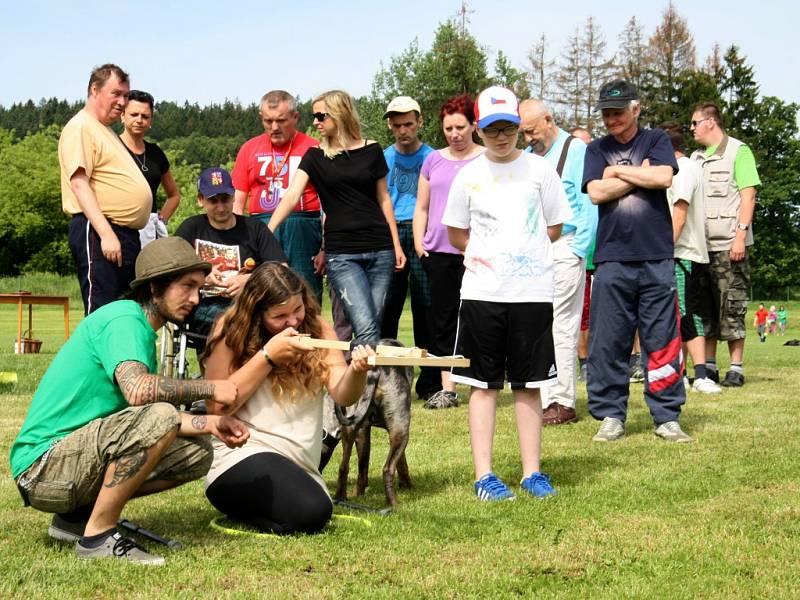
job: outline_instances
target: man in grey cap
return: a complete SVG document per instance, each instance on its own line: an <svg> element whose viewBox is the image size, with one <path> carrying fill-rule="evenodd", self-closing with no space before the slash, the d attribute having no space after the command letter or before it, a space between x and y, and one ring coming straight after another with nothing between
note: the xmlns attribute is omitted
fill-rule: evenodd
<svg viewBox="0 0 800 600"><path fill-rule="evenodd" d="M114 557L136 563L162 565L165 558L150 554L116 532L116 524L126 503L134 497L162 491L204 476L212 461L212 446L205 434L213 435L231 447L242 446L250 434L244 424L231 416L193 415L179 412L176 407L198 400L215 401L226 407L235 401L238 391L234 383L224 380L171 380L156 374L156 332L168 321L180 324L199 301L199 291L212 265L201 261L187 242L175 236L152 241L137 257L130 299L110 302L85 318L60 350L38 385L20 433L12 445L10 458L12 474L26 505L55 514L47 533L57 540L75 542L78 558L89 559Z"/></svg>
<svg viewBox="0 0 800 600"><path fill-rule="evenodd" d="M588 405L590 414L603 422L593 440L600 442L611 442L624 437L629 393L629 358L635 331L639 329L642 363L645 370L644 397L654 421L656 435L672 443L693 441L680 427L678 420L685 397L673 264L674 247L672 223L666 193L678 168L671 144L663 130L638 128L638 118L641 110L636 87L623 80L612 80L601 87L597 106L609 134L588 145L585 158L582 189L600 209L594 258L595 269L591 307L592 332L588 361Z"/></svg>
<svg viewBox="0 0 800 600"><path fill-rule="evenodd" d="M416 201L418 180L423 163L433 149L419 139L418 134L423 122L419 104L410 96L398 96L388 104L384 116L396 142L385 149L384 154L389 170L387 181L388 190L391 197L401 245L408 260L404 269L395 273L386 300L380 336L387 338L397 338L399 322L410 285L414 341L415 346L427 348L429 344L430 290L426 274L416 253L413 240L413 217ZM440 371L432 368L422 368L416 384L416 392L418 396L427 400L442 388Z"/></svg>

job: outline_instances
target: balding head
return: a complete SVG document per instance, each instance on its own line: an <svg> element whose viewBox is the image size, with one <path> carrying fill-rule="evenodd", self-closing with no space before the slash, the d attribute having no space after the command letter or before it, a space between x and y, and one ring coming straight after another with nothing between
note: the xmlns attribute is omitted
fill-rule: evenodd
<svg viewBox="0 0 800 600"><path fill-rule="evenodd" d="M548 151L558 136L558 130L551 111L544 101L537 99L526 99L519 104L519 111L521 120L520 127L526 141L536 154L543 155Z"/></svg>

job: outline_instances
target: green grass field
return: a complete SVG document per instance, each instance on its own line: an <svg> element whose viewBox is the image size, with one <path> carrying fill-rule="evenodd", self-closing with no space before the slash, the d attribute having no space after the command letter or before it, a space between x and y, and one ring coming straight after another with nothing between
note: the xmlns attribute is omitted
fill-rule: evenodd
<svg viewBox="0 0 800 600"><path fill-rule="evenodd" d="M683 428L697 440L693 444L676 445L657 440L638 385L633 385L626 439L606 446L590 442L598 424L587 414L585 388L579 386L579 423L544 430L543 470L549 473L560 495L543 502L519 496L516 502L484 505L474 498L464 389L461 408L429 412L415 399L408 456L414 488L399 492L399 507L389 517L367 516L366 521L336 519L322 535L281 538L227 535L209 527L217 513L204 498L202 482L130 503L122 516L187 545L185 551L171 551L146 542L146 548L167 554L167 566L160 569L108 562L83 564L75 558L73 548L50 540L45 532L51 516L23 507L4 458L0 465L0 597L5 598L384 598L545 597L568 598L797 598L800 594L797 558L800 554L800 409L799 347L783 347L783 341L800 336L797 318L800 303L790 303L791 328L786 338L769 338L763 345L751 334L746 347L746 386L712 397L690 394L682 418ZM18 373L18 383L0 390L0 452L5 458L21 424L35 385L63 339L60 308L37 307L34 311L34 332L43 342L41 355L13 355L16 310L0 306L0 371ZM505 393L499 406L494 471L514 484L521 478L511 401ZM384 499L379 473L387 451L385 434L375 432L370 485L363 503L382 508ZM0 290L36 289L39 284L73 295L73 328L82 316L75 286L68 290L63 282L0 280ZM339 459L339 451L324 474L331 488ZM406 314L402 336L408 343L410 324ZM727 368L727 351L719 352L722 373Z"/></svg>

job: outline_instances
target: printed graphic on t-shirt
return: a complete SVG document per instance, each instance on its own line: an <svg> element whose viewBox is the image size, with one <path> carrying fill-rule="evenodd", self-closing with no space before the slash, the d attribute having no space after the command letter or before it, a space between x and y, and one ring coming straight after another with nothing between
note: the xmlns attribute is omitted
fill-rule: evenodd
<svg viewBox="0 0 800 600"><path fill-rule="evenodd" d="M301 157L295 156L290 156L287 162L284 154L275 154L274 159L272 154L258 153L255 158L260 165L258 177L261 189L258 198L258 204L259 212L273 212L279 203L288 187L289 182L294 175L300 163ZM275 164L281 165L279 174L274 172Z"/></svg>
<svg viewBox="0 0 800 600"><path fill-rule="evenodd" d="M388 187L396 189L400 195L409 194L416 197L419 175L419 167L411 169L405 168L395 163L391 172Z"/></svg>
<svg viewBox="0 0 800 600"><path fill-rule="evenodd" d="M216 243L206 240L197 239L195 242L195 251L200 259L211 264L215 268L219 271L222 281L226 282L240 272L241 268L240 254L238 245L228 245ZM203 296L216 296L227 289L223 286L216 286L205 284L202 290Z"/></svg>

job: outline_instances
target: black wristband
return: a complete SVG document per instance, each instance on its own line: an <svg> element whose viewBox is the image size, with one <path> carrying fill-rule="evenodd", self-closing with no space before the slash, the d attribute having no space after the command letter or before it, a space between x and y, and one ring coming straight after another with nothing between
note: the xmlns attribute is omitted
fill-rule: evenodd
<svg viewBox="0 0 800 600"><path fill-rule="evenodd" d="M267 362L271 367L272 369L276 369L277 365L271 358L268 354L266 350L266 346L261 349L261 352Z"/></svg>

